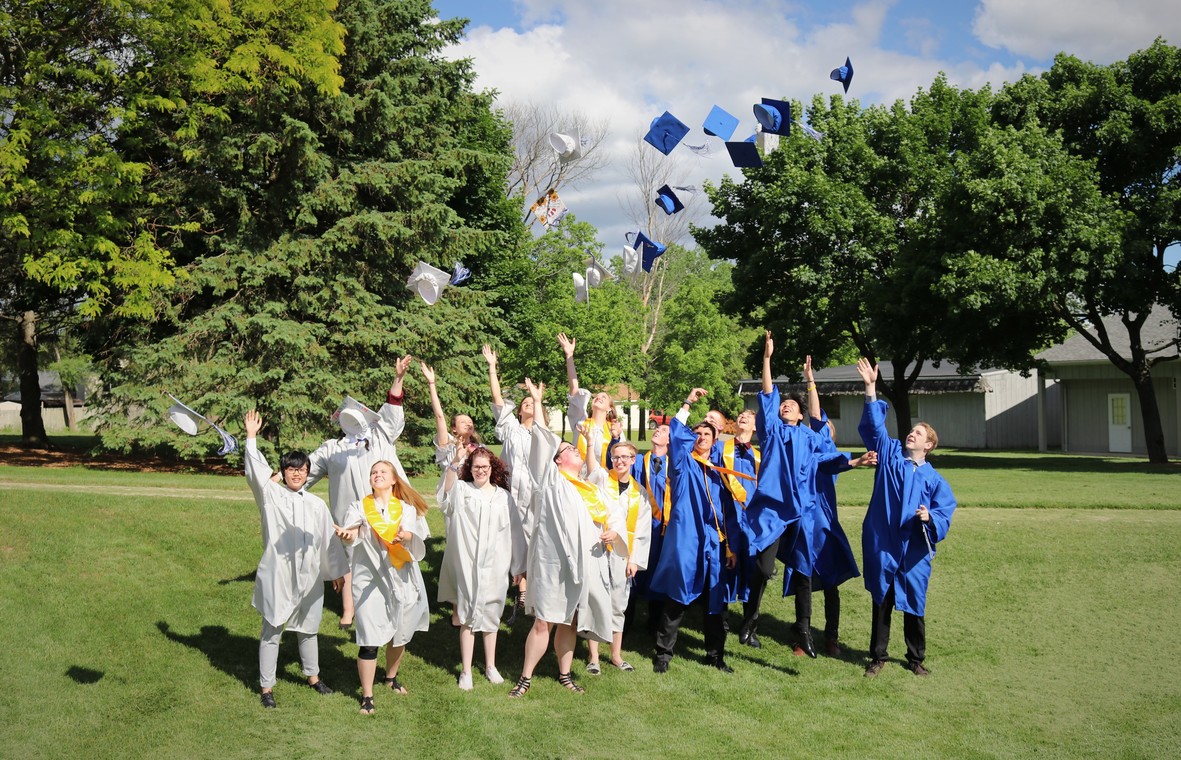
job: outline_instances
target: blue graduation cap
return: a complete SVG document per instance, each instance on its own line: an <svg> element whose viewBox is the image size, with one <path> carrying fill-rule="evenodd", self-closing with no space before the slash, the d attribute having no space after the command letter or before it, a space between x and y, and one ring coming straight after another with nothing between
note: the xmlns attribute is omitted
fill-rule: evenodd
<svg viewBox="0 0 1181 760"><path fill-rule="evenodd" d="M757 168L763 166L762 159L753 140L753 135L752 139L739 142L726 142L725 144L734 166L738 168Z"/></svg>
<svg viewBox="0 0 1181 760"><path fill-rule="evenodd" d="M663 254L668 247L664 244L657 242L651 240L641 232L637 232L633 234L635 241L633 247L640 252L641 258L641 267L646 272L650 272L657 258ZM629 234L628 240L629 244L633 235Z"/></svg>
<svg viewBox="0 0 1181 760"><path fill-rule="evenodd" d="M471 270L463 266L462 262L456 262L454 270L448 285L455 286L461 285L471 278Z"/></svg>
<svg viewBox="0 0 1181 760"><path fill-rule="evenodd" d="M664 210L666 214L671 215L676 213L684 209L684 205L677 196L670 186L666 184L657 190L657 196L655 199L657 206Z"/></svg>
<svg viewBox="0 0 1181 760"><path fill-rule="evenodd" d="M724 141L729 140L739 123L738 119L715 104L707 116L703 125L704 132L708 135L719 137Z"/></svg>
<svg viewBox="0 0 1181 760"><path fill-rule="evenodd" d="M665 155L669 154L689 132L689 127L666 110L662 115L652 120L649 130L643 139Z"/></svg>
<svg viewBox="0 0 1181 760"><path fill-rule="evenodd" d="M754 114L764 133L788 136L790 132L790 127L792 120L790 104L783 101L766 98L762 98L760 103L753 106Z"/></svg>
<svg viewBox="0 0 1181 760"><path fill-rule="evenodd" d="M844 65L831 71L830 75L830 79L837 81L842 83L845 93L847 93L853 79L854 71L850 58L848 56Z"/></svg>

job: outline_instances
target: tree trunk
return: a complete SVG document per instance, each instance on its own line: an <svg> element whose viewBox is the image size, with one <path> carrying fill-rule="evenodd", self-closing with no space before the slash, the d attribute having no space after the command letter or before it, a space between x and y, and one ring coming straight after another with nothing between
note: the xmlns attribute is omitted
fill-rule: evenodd
<svg viewBox="0 0 1181 760"><path fill-rule="evenodd" d="M65 377L60 377L63 394L63 405L66 425L69 431L75 432L77 428L77 423L76 414L74 406L74 395L69 383ZM54 353L56 361L60 363L61 359L58 347L54 345Z"/></svg>
<svg viewBox="0 0 1181 760"><path fill-rule="evenodd" d="M1150 463L1164 464L1169 461L1161 421L1160 412L1149 366L1147 360L1141 360L1135 364L1135 372L1130 375L1136 390L1141 410L1146 447Z"/></svg>
<svg viewBox="0 0 1181 760"><path fill-rule="evenodd" d="M38 358L36 329L37 313L30 310L22 313L18 326L19 333L18 354L18 371L20 383L22 432L21 445L26 448L38 448L43 449L48 447L47 435L41 413L41 392L38 368Z"/></svg>

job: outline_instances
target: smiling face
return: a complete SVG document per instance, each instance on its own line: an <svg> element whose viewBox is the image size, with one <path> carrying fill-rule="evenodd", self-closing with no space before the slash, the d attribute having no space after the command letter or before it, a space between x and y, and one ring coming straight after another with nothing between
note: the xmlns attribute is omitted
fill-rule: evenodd
<svg viewBox="0 0 1181 760"><path fill-rule="evenodd" d="M779 407L779 414L781 419L789 425L797 425L803 418L802 410L799 403L794 399L789 398L782 401Z"/></svg>
<svg viewBox="0 0 1181 760"><path fill-rule="evenodd" d="M716 437L714 429L709 424L703 423L694 427L693 430L697 435L697 439L694 446L694 453L704 456L708 455L715 441Z"/></svg>
<svg viewBox="0 0 1181 760"><path fill-rule="evenodd" d="M473 455L471 462L472 483L478 488L482 488L488 484L492 470L491 460L487 455L481 453Z"/></svg>
<svg viewBox="0 0 1181 760"><path fill-rule="evenodd" d="M905 438L904 447L913 459L922 459L937 446L938 439L931 427L925 423L920 422L914 426Z"/></svg>
<svg viewBox="0 0 1181 760"><path fill-rule="evenodd" d="M386 492L392 490L394 481L394 476L393 467L388 463L384 461L380 461L371 466L370 477L370 485L374 492Z"/></svg>
<svg viewBox="0 0 1181 760"><path fill-rule="evenodd" d="M534 402L532 397L525 397L521 402L518 408L518 417L520 421L525 422L533 419L534 415Z"/></svg>
<svg viewBox="0 0 1181 760"><path fill-rule="evenodd" d="M754 413L749 410L744 410L737 418L736 423L738 430L742 433L753 432L756 427L756 419Z"/></svg>
<svg viewBox="0 0 1181 760"><path fill-rule="evenodd" d="M635 461L637 454L636 449L629 444L622 443L616 445L612 450L611 462L613 470L621 482L626 482L632 466Z"/></svg>
<svg viewBox="0 0 1181 760"><path fill-rule="evenodd" d="M577 473L581 469L583 462L576 447L568 442L562 441L559 445L553 460L560 470L573 474Z"/></svg>
<svg viewBox="0 0 1181 760"><path fill-rule="evenodd" d="M651 441L654 446L667 446L669 442L670 430L669 425L658 425L653 431L651 437Z"/></svg>
<svg viewBox="0 0 1181 760"><path fill-rule="evenodd" d="M298 468L294 467L288 467L283 469L282 474L283 480L286 486L293 492L297 492L303 487L307 480L309 468L306 465Z"/></svg>
<svg viewBox="0 0 1181 760"><path fill-rule="evenodd" d="M613 407L610 397L606 392L598 392L592 398L591 406L594 411L610 411Z"/></svg>
<svg viewBox="0 0 1181 760"><path fill-rule="evenodd" d="M454 417L453 422L452 433L458 438L469 438L474 431L474 424L471 418L466 415L461 414Z"/></svg>

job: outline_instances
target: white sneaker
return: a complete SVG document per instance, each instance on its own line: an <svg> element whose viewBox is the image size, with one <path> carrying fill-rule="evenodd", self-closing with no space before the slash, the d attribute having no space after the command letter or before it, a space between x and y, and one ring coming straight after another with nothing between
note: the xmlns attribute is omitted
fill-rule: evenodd
<svg viewBox="0 0 1181 760"><path fill-rule="evenodd" d="M504 679L495 667L488 667L485 671L487 679L491 684L498 685L504 683Z"/></svg>
<svg viewBox="0 0 1181 760"><path fill-rule="evenodd" d="M460 690L467 691L473 691L473 681L471 671L465 673L461 673L458 680L458 686Z"/></svg>

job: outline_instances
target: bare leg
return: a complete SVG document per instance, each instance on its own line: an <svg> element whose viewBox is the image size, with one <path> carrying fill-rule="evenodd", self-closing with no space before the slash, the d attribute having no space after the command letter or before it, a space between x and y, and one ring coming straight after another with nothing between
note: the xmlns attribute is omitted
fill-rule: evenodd
<svg viewBox="0 0 1181 760"><path fill-rule="evenodd" d="M589 639L587 640L588 650L588 665L598 665L600 661L599 645L596 641Z"/></svg>
<svg viewBox="0 0 1181 760"><path fill-rule="evenodd" d="M525 655L522 670L522 677L531 678L536 666L548 648L550 627L549 623L536 618L526 639L525 648Z"/></svg>
<svg viewBox="0 0 1181 760"><path fill-rule="evenodd" d="M387 645L386 652L386 679L396 678L405 649L405 645L395 647L391 645ZM408 694L408 691L404 687L394 690L400 694Z"/></svg>
<svg viewBox="0 0 1181 760"><path fill-rule="evenodd" d="M354 617L354 604L351 579L353 574L350 572L344 575L344 581L342 589L342 613L340 621L340 625L347 627L353 623Z"/></svg>
<svg viewBox="0 0 1181 760"><path fill-rule="evenodd" d="M475 634L469 626L461 626L459 630L459 639L461 659L461 668L462 674L470 676L474 648Z"/></svg>
<svg viewBox="0 0 1181 760"><path fill-rule="evenodd" d="M571 625L559 624L554 636L554 650L559 664L559 673L570 673L572 664L577 635L575 628ZM597 650L597 643L593 649Z"/></svg>
<svg viewBox="0 0 1181 760"><path fill-rule="evenodd" d="M363 697L372 697L376 671L376 660L372 660L358 659L357 664L359 678L361 685Z"/></svg>
<svg viewBox="0 0 1181 760"><path fill-rule="evenodd" d="M622 653L623 631L613 632L611 647L611 662L615 665L619 665L623 662ZM597 645L594 646L597 650Z"/></svg>
<svg viewBox="0 0 1181 760"><path fill-rule="evenodd" d="M496 658L497 630L483 633L483 645L486 671L489 669L496 670Z"/></svg>

